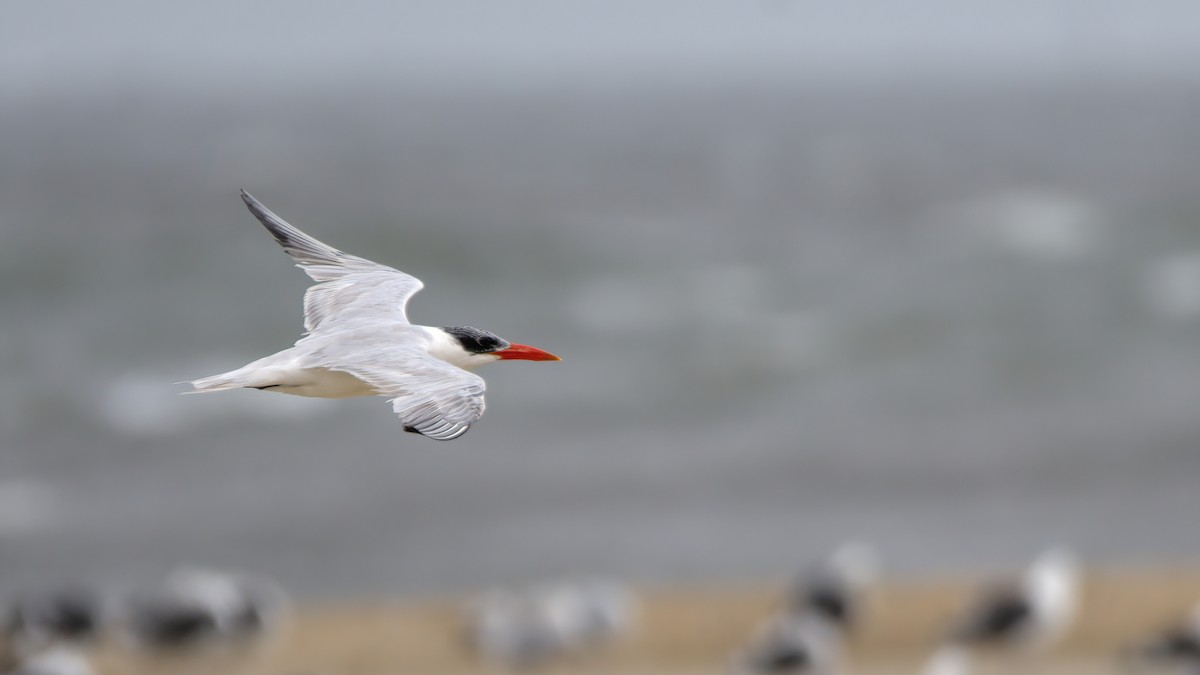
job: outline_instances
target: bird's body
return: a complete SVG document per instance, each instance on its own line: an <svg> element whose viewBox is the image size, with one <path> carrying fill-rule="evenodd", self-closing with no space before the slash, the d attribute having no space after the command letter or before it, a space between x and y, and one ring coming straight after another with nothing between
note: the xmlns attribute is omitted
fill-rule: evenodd
<svg viewBox="0 0 1200 675"><path fill-rule="evenodd" d="M248 388L309 397L336 398L371 396L388 396L406 429L441 441L460 437L484 412L484 380L467 371L498 360L559 361L557 357L536 348L510 343L486 331L468 327L433 327L410 324L406 312L407 301L424 286L420 280L397 270L329 247L288 224L243 190L242 197L253 214L316 283L307 292L304 298L306 335L289 348L229 372L192 381L196 393Z"/></svg>
<svg viewBox="0 0 1200 675"><path fill-rule="evenodd" d="M874 549L865 543L856 541L843 544L802 572L792 591L787 610L794 614L810 614L823 620L844 633L852 631L861 617L870 587L874 584L878 571L878 557Z"/></svg>
<svg viewBox="0 0 1200 675"><path fill-rule="evenodd" d="M838 671L842 656L842 635L839 628L812 614L784 614L773 617L760 627L748 646L735 655L732 665L732 672L737 675L805 674L826 674Z"/></svg>
<svg viewBox="0 0 1200 675"><path fill-rule="evenodd" d="M1036 605L1019 586L1000 586L985 594L974 612L964 617L959 625L954 627L951 639L956 642L972 644L987 644L1014 643L1024 641L1037 627L1034 614Z"/></svg>
<svg viewBox="0 0 1200 675"><path fill-rule="evenodd" d="M990 645L1036 651L1044 648L1057 639L1065 632L1074 616L1079 586L1077 565L1071 553L1056 549L1045 552L1035 560L1021 577L1009 584L997 584L985 593L951 629L950 640L962 644L980 646Z"/></svg>
<svg viewBox="0 0 1200 675"><path fill-rule="evenodd" d="M222 644L251 643L273 631L285 619L288 604L285 593L270 580L189 567L172 573L161 587L134 596L127 605L123 623L126 636L134 646L153 651L185 650Z"/></svg>

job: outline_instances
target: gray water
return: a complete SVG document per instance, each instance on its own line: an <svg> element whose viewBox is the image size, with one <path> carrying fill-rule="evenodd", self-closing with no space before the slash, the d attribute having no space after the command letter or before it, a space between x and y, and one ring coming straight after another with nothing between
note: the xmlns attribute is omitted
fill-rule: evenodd
<svg viewBox="0 0 1200 675"><path fill-rule="evenodd" d="M1066 542L1100 563L1185 562L1200 556L1193 515L1200 506L1200 376L1200 81L1185 76L835 81L775 74L769 77L441 83L390 77L258 85L115 78L101 86L40 86L2 97L0 153L0 592L75 579L116 587L142 583L183 562L264 572L310 597L393 595L463 590L584 570L653 583L777 577L846 537L876 542L891 569L922 571L1015 565L1048 543ZM243 186L293 223L337 247L404 269L427 282L409 310L419 324L472 324L561 355L563 363L488 366L488 413L463 439L445 445L403 433L384 400L314 401L249 391L186 398L177 382L233 368L297 339L304 278L237 199Z"/></svg>

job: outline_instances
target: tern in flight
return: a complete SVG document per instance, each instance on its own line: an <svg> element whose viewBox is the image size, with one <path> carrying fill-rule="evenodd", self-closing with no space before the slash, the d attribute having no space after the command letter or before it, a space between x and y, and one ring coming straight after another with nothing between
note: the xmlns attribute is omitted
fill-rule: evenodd
<svg viewBox="0 0 1200 675"><path fill-rule="evenodd" d="M509 342L487 331L465 326L429 327L409 323L405 304L424 284L417 278L392 268L339 251L311 237L284 221L243 190L241 195L248 208L315 283L304 296L305 335L291 347L232 371L192 381L194 393L249 388L302 396L332 398L380 395L389 398L405 429L440 441L461 437L484 412L485 381L468 370L499 360L559 361L557 356L536 348Z"/></svg>

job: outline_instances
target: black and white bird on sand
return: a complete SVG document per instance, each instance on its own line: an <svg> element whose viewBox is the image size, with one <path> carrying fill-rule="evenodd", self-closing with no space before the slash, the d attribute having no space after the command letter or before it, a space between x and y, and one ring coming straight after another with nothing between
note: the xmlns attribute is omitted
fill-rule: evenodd
<svg viewBox="0 0 1200 675"><path fill-rule="evenodd" d="M739 673L827 673L836 671L843 659L844 644L847 637L861 622L865 609L867 592L878 574L878 558L873 548L863 542L847 542L803 570L793 585L781 609L757 630L748 644L733 657L733 670Z"/></svg>
<svg viewBox="0 0 1200 675"><path fill-rule="evenodd" d="M1073 553L1058 546L1040 554L1018 578L990 586L954 621L923 671L927 675L957 675L968 671L972 653L980 649L1028 655L1044 651L1064 634L1076 616L1080 579L1079 565Z"/></svg>
<svg viewBox="0 0 1200 675"><path fill-rule="evenodd" d="M839 628L812 614L795 614L785 613L774 616L757 630L749 645L737 653L732 659L731 672L735 675L821 674L836 672L841 661L842 639Z"/></svg>
<svg viewBox="0 0 1200 675"><path fill-rule="evenodd" d="M288 616L289 603L283 591L271 580L197 568L186 568L172 572L160 587L145 590L130 597L124 609L122 625L126 637L132 645L146 651L159 652L187 651L212 646L251 645L276 630Z"/></svg>
<svg viewBox="0 0 1200 675"><path fill-rule="evenodd" d="M101 632L105 613L104 603L101 595L85 587L66 587L42 592L28 592L18 597L10 606L4 628L6 640L13 651L20 655L36 653L54 646L72 645L79 646L95 640Z"/></svg>
<svg viewBox="0 0 1200 675"><path fill-rule="evenodd" d="M305 335L289 348L228 372L191 381L195 393L247 388L303 396L329 398L383 396L389 399L405 430L438 440L451 440L460 437L484 413L484 380L469 370L500 360L559 361L558 357L540 349L512 343L489 332L471 327L432 327L410 324L406 312L407 301L424 286L420 280L403 272L335 249L296 229L243 190L242 200L282 247L316 283L304 294Z"/></svg>
<svg viewBox="0 0 1200 675"><path fill-rule="evenodd" d="M788 611L794 614L805 613L821 618L844 633L853 631L864 615L867 592L874 583L878 574L879 561L874 548L864 542L855 541L840 545L829 554L803 570L794 584L789 601Z"/></svg>

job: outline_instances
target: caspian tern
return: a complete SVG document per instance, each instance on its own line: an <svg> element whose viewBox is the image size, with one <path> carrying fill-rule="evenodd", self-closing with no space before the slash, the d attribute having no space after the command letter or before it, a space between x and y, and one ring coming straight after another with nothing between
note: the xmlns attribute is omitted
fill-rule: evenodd
<svg viewBox="0 0 1200 675"><path fill-rule="evenodd" d="M424 286L420 280L399 270L339 251L307 235L274 214L244 190L240 193L248 208L315 283L304 296L305 334L294 346L232 371L192 381L193 393L250 388L302 396L335 398L379 395L389 398L405 429L437 440L451 440L460 437L484 413L485 380L467 370L500 360L559 361L557 356L533 347L511 343L487 331L469 327L429 327L409 323L405 303Z"/></svg>

